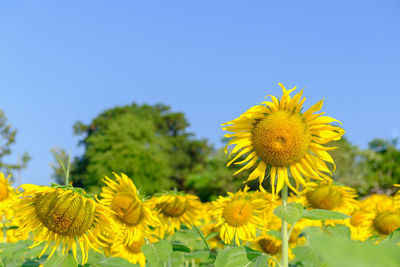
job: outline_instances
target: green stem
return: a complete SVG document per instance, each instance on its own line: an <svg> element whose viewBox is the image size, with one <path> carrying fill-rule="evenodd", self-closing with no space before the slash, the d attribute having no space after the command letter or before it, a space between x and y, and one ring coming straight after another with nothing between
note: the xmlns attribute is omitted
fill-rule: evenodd
<svg viewBox="0 0 400 267"><path fill-rule="evenodd" d="M289 242L288 235L288 226L286 221L282 220L281 232L282 232L282 262L281 266L284 267L288 267L288 240ZM285 183L282 189L282 198L281 196L282 201L282 205L285 210L287 209L288 188L288 187Z"/></svg>
<svg viewBox="0 0 400 267"><path fill-rule="evenodd" d="M68 160L66 174L65 185L67 186L69 185L69 181L70 167L70 162L71 158L69 155Z"/></svg>

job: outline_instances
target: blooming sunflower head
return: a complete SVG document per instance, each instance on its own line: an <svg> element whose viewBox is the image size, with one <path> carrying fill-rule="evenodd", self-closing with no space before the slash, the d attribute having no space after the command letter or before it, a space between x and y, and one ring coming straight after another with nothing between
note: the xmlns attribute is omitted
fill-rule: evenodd
<svg viewBox="0 0 400 267"><path fill-rule="evenodd" d="M172 234L176 231L180 229L182 224L186 225L189 229L193 225L199 224L200 215L201 209L202 204L197 196L180 192L173 191L158 195L152 197L149 201L154 209L158 212L158 216L160 220L162 227L157 229L158 230L158 236L163 237L165 233Z"/></svg>
<svg viewBox="0 0 400 267"><path fill-rule="evenodd" d="M358 206L357 202L354 198L357 196L355 191L353 188L337 185L329 181L322 181L318 184L314 183L307 183L306 187L303 193L304 197L303 200L305 206L310 208L317 209L323 209L335 211L350 215L353 210Z"/></svg>
<svg viewBox="0 0 400 267"><path fill-rule="evenodd" d="M345 224L349 227L351 235L351 239L354 240L364 241L369 238L372 234L371 227L374 217L373 213L369 212L366 210L361 208L357 208L350 214L350 218L349 218L345 220Z"/></svg>
<svg viewBox="0 0 400 267"><path fill-rule="evenodd" d="M117 180L112 180L106 176L102 181L107 185L102 188L100 203L114 212L113 219L117 224L126 229L126 233L129 237L125 240L129 243L137 240L141 238L141 236L147 237L153 234L151 227L156 227L159 223L158 219L154 211L152 211L148 203L142 201L139 195L136 187L130 178L126 175L122 173L120 175L113 173L116 179Z"/></svg>
<svg viewBox="0 0 400 267"><path fill-rule="evenodd" d="M0 217L4 216L7 219L11 219L12 215L13 215L13 211L11 203L16 200L16 193L14 188L10 185L9 176L6 178L4 174L0 172Z"/></svg>
<svg viewBox="0 0 400 267"><path fill-rule="evenodd" d="M256 236L256 229L265 229L265 223L263 219L265 209L268 207L268 203L258 196L257 197L247 192L247 187L244 190L233 193L229 192L227 197L220 196L217 200L213 202L215 207L213 211L211 211L217 220L216 228L220 228L220 236L226 245L234 241L239 246L241 241L252 241Z"/></svg>
<svg viewBox="0 0 400 267"><path fill-rule="evenodd" d="M120 257L125 259L134 264L138 264L142 267L144 267L146 259L141 249L142 245L146 243L144 236L139 237L139 239L129 242L127 242L127 233L122 232L122 234L118 235L114 240L112 245L110 249L111 251L111 255L115 257Z"/></svg>
<svg viewBox="0 0 400 267"><path fill-rule="evenodd" d="M17 232L21 235L25 235L30 232L35 232L34 238L35 242L32 247L38 245L43 242L47 242L40 256L45 252L50 244L54 242L52 251L49 255L49 259L61 243L63 248L62 254L68 253L68 251L72 250L74 257L77 258L77 242L82 252L82 265L88 260L88 251L91 247L96 250L98 239L98 234L103 231L114 231L114 222L110 219L110 211L91 198L88 198L82 191L76 190L71 186L61 187L56 188L52 187L31 185L27 185L20 186L24 190L16 204L16 210L15 219L21 222Z"/></svg>
<svg viewBox="0 0 400 267"><path fill-rule="evenodd" d="M260 189L264 190L261 185L267 171L271 178L271 185L273 194L280 191L285 183L296 193L299 184L305 185L304 178L325 179L329 180L331 171L327 166L326 162L332 164L335 170L335 163L327 151L336 148L322 146L333 140L339 140L344 133L342 128L330 124L338 120L323 115L324 112L316 113L322 108L323 100L312 106L309 110L302 112L302 106L305 100L302 96L302 91L291 97L290 93L297 88L286 90L283 85L279 84L282 88L284 95L279 99L271 95L271 101L265 101L258 105L251 108L236 119L222 124L223 129L234 133L224 135L231 139L225 149L226 153L228 145L236 145L229 153L236 156L228 162L228 166L243 156L244 159L234 164L245 164L236 174L246 169L256 166L249 176L247 181L259 178ZM296 183L294 187L289 180L288 170Z"/></svg>

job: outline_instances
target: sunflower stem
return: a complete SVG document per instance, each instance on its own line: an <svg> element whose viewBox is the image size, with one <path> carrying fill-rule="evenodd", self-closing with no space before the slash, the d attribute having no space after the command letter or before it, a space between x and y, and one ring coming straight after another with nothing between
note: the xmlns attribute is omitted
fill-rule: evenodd
<svg viewBox="0 0 400 267"><path fill-rule="evenodd" d="M281 266L284 267L288 267L288 225L286 221L282 220L281 232L282 234L282 255ZM281 196L282 201L282 205L285 210L287 209L287 208L288 188L286 184L284 184L282 190L282 198Z"/></svg>

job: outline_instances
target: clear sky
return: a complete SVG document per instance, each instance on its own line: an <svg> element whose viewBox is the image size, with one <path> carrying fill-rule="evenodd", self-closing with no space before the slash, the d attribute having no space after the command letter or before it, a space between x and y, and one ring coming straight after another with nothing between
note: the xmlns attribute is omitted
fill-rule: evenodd
<svg viewBox="0 0 400 267"><path fill-rule="evenodd" d="M365 148L370 140L376 137L393 138L400 135L399 103L400 93L400 2L396 0L388 1L286 1L282 0L266 1L131 1L69 1L0 1L0 108L5 111L9 121L18 130L17 143L12 148L14 155L7 160L15 161L17 153L28 152L32 157L27 170L22 172L22 183L46 184L50 182L52 156L49 151L53 147L62 147L75 156L83 152L77 145L80 137L74 136L72 126L78 120L87 123L105 109L134 102L153 104L159 102L171 105L174 111L184 112L191 123L190 130L198 137L206 137L217 146L223 134L220 124L236 117L248 108L262 101L267 94L281 94L278 81L289 87L305 88L306 108L325 97L324 111L341 121L351 142Z"/></svg>

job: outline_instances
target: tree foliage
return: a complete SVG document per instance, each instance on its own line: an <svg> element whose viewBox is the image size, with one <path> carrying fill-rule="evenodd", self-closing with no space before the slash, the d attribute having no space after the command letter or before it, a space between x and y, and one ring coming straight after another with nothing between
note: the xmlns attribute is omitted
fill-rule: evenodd
<svg viewBox="0 0 400 267"><path fill-rule="evenodd" d="M17 130L13 128L11 124L7 122L7 119L4 112L0 109L0 171L6 174L10 174L14 171L17 171L26 168L27 164L31 157L26 153L23 154L18 163L6 163L5 158L11 154L11 147L15 142L16 137L17 133Z"/></svg>
<svg viewBox="0 0 400 267"><path fill-rule="evenodd" d="M180 191L184 189L187 176L196 168L200 168L205 165L206 159L213 149L205 140L195 139L192 133L187 132L188 122L183 113L172 112L168 106L161 104L153 105L155 106L134 104L107 110L98 116L88 125L78 122L74 125L75 134L83 136L81 142L85 149L84 154L74 160L71 166L71 179L75 185L96 191L101 184L101 178L112 175L111 171L125 173L132 178L137 186L148 193L157 192L164 189L176 188ZM62 176L58 166L55 166L55 178L62 183ZM66 152L58 151L59 155Z"/></svg>

